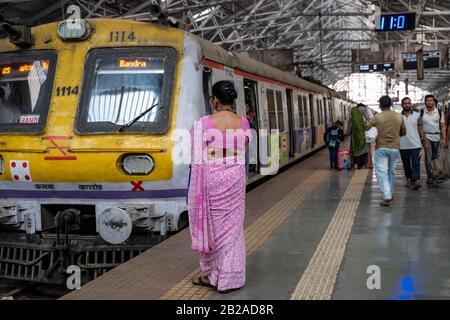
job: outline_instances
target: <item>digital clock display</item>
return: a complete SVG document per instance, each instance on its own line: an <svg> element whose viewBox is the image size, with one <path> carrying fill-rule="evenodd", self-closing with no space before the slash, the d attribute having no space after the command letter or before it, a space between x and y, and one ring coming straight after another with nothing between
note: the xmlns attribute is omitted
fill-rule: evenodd
<svg viewBox="0 0 450 320"><path fill-rule="evenodd" d="M401 14L381 14L379 21L379 26L377 22L377 31L395 31L414 30L416 23L416 17L415 13L403 13Z"/></svg>

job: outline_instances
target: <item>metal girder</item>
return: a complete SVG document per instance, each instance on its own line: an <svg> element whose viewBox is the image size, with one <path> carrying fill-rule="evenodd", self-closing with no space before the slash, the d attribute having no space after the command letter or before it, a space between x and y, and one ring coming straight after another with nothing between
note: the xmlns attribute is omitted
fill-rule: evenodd
<svg viewBox="0 0 450 320"><path fill-rule="evenodd" d="M34 0L31 2L46 4L30 16L22 10L22 19L31 25L51 19L58 19L58 10L62 10L72 3L78 3L82 8L82 16L86 18L102 17L106 15L123 18L150 21L152 17L149 8L152 4L159 4L165 14L174 17L189 25L191 32L222 46L227 50L241 51L288 48L294 48L295 62L312 61L320 66L310 67L316 73L328 84L351 73L350 61L352 49L368 49L373 43L385 48L401 43L407 45L418 43L415 35L423 30L425 41L438 44L450 44L450 1L404 0L126 0L58 0L49 6L44 0ZM415 11L420 28L415 32L375 33L373 12L376 5L384 12L396 12ZM16 1L0 0L0 4L5 4L2 8L14 6L15 13L20 14L21 5L12 5Z"/></svg>
<svg viewBox="0 0 450 320"><path fill-rule="evenodd" d="M70 2L72 0L61 0L41 11L35 15L25 20L25 24L32 25L36 22L46 17L50 14L59 9L63 8L66 4Z"/></svg>
<svg viewBox="0 0 450 320"><path fill-rule="evenodd" d="M99 0L94 6L92 10L90 11L86 17L87 18L88 18L92 17L95 13L101 6L105 1L106 0Z"/></svg>
<svg viewBox="0 0 450 320"><path fill-rule="evenodd" d="M125 17L141 11L144 9L145 9L155 2L154 0L149 0L142 3L134 8L130 10L125 14L123 16Z"/></svg>

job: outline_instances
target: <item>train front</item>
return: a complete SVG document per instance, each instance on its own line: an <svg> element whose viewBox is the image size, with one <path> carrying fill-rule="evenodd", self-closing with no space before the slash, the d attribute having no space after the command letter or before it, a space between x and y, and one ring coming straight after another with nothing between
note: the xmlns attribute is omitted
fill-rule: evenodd
<svg viewBox="0 0 450 320"><path fill-rule="evenodd" d="M179 61L183 48L183 33L179 30L120 20L99 19L87 21L67 21L39 26L30 30L17 26L10 26L6 38L0 39L0 277L52 283L61 283L65 278L64 272L71 265L77 266L85 279L90 279L131 258L160 240L168 232L181 228L180 214L185 210L186 181L176 179L171 154L173 145L172 136L176 123L176 115Z"/></svg>

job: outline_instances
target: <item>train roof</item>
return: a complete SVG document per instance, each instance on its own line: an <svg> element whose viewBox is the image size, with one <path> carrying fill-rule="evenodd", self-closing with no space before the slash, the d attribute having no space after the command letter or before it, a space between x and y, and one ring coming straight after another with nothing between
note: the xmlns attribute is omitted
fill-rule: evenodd
<svg viewBox="0 0 450 320"><path fill-rule="evenodd" d="M319 85L298 77L288 72L283 71L261 62L241 53L235 53L227 51L221 47L195 35L189 34L197 40L201 47L204 58L235 68L245 72L276 80L283 83L292 85L310 91L315 92L351 102L353 102L331 89L327 87Z"/></svg>

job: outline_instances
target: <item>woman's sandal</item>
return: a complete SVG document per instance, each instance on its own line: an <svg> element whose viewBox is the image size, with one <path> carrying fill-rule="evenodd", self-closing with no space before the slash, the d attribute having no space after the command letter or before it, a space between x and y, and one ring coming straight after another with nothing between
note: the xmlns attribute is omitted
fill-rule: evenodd
<svg viewBox="0 0 450 320"><path fill-rule="evenodd" d="M217 290L218 293L222 294L226 294L242 289L240 288L233 288L235 289L221 290Z"/></svg>
<svg viewBox="0 0 450 320"><path fill-rule="evenodd" d="M206 287L211 288L216 288L208 282L204 281L204 277L203 276L199 276L199 277L192 280L192 284L194 285ZM207 278L206 276L205 278Z"/></svg>

